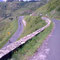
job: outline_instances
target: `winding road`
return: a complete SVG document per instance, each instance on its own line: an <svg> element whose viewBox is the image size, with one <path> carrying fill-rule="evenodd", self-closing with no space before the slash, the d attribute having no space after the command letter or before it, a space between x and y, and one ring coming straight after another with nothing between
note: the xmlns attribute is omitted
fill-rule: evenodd
<svg viewBox="0 0 60 60"><path fill-rule="evenodd" d="M47 60L60 60L60 21L59 20L55 20L54 18L53 22L55 22L55 28L53 32L51 37L49 38L48 43L48 48L50 48L50 51L47 57Z"/></svg>
<svg viewBox="0 0 60 60"><path fill-rule="evenodd" d="M60 60L60 21L58 20L53 19L53 21L55 24L53 32L49 35L49 36L44 42L42 45L37 51L34 55L35 56L33 56L28 60Z"/></svg>
<svg viewBox="0 0 60 60"><path fill-rule="evenodd" d="M41 28L37 30L32 33L28 34L28 35L22 38L18 41L12 43L5 47L0 50L0 58L1 58L9 53L18 47L25 43L29 40L35 36L39 33L43 31L45 29L50 26L51 21L47 18L45 17L40 18L42 19L43 21L44 19L47 24ZM24 20L23 22L24 26L26 26L26 22ZM17 35L19 36L18 33ZM15 34L14 36L16 36ZM22 16L22 18L23 18L23 17ZM20 17L20 19L21 19L21 18Z"/></svg>
<svg viewBox="0 0 60 60"><path fill-rule="evenodd" d="M60 46L59 48L60 44L60 27L59 29L60 25L60 20L56 20L54 19L52 20L55 24L54 29L53 31L44 42L40 48L38 48L37 52L33 55L35 56L33 56L28 60L60 60ZM4 47L10 44L11 43L15 42L20 36L23 30L23 24L22 19L23 21L23 16L20 16L18 22L18 29L17 30L14 34L4 46ZM45 19L45 18L44 17L44 19Z"/></svg>
<svg viewBox="0 0 60 60"><path fill-rule="evenodd" d="M10 44L16 41L20 36L23 30L23 24L22 19L23 21L23 16L20 16L18 20L18 29L17 30L13 35L3 47L5 47Z"/></svg>

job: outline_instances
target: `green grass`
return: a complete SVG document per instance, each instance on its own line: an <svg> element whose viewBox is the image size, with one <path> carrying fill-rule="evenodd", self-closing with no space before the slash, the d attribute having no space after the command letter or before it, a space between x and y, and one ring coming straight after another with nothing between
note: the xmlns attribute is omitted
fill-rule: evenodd
<svg viewBox="0 0 60 60"><path fill-rule="evenodd" d="M16 30L17 26L17 23L15 19L17 19L15 18L21 15L26 15L32 13L34 11L42 5L44 5L40 2L14 2L10 3L10 1L7 5L7 3L1 3L1 8L3 5L3 9L5 5L3 4L6 4L7 9L6 10L6 14L10 15L8 14L12 13L12 16L11 16L15 21L16 22L8 20L8 17L6 20L5 18L3 22L3 19L1 23L0 21L0 48L4 45L13 34ZM28 30L30 31L26 33L26 30L25 33L27 34L24 34L23 32L22 37L34 31L39 28L38 23L37 25L38 27L35 26L33 30L31 26L31 30ZM11 9L11 7L13 11L15 8L19 8L17 10L12 12ZM8 36L7 32L11 32L11 35ZM31 10L30 13L27 12L28 9L28 11ZM2 11L5 10L4 8ZM41 28L43 26L42 24ZM16 5L15 7L13 6ZM24 4L25 4L25 5L24 6ZM17 7L17 5L18 5L18 6ZM9 8L9 6L10 6L10 7ZM34 8L34 9L33 10L33 8ZM21 14L21 12L22 12L22 13ZM23 12L24 12L24 13L23 14ZM27 25L28 25L28 24L27 23ZM40 25L40 24L39 23L39 25ZM1 26L2 26L2 27L1 28ZM16 27L13 27L14 26ZM36 29L35 30L35 28L36 28ZM25 30L25 29L24 28L24 30ZM2 46L2 44L3 44L3 45Z"/></svg>
<svg viewBox="0 0 60 60"><path fill-rule="evenodd" d="M35 11L36 10L44 4L40 2L21 2L20 5L21 7L15 11L13 12L12 13L12 17L15 18L17 16L24 16L29 15ZM21 6L22 3L23 6ZM18 1L18 3L19 3L19 2ZM13 6L14 6L14 5L13 4ZM33 8L34 8L34 9L33 10Z"/></svg>
<svg viewBox="0 0 60 60"><path fill-rule="evenodd" d="M21 47L17 48L17 50L13 52L12 57L13 58L9 59L10 60L12 59L15 60L28 60L28 58L32 56L33 54L34 56L34 54L41 45L45 39L51 31L53 27L53 23L51 23L51 25L42 32L37 35L28 41L23 45Z"/></svg>
<svg viewBox="0 0 60 60"><path fill-rule="evenodd" d="M25 19L26 23L27 23L25 28L24 26L24 30L22 34L19 39L22 37L23 37L31 33L44 26L45 25L46 25L45 21L42 20L40 16L26 16Z"/></svg>
<svg viewBox="0 0 60 60"><path fill-rule="evenodd" d="M0 48L3 47L3 46L9 39L16 31L18 27L18 20L14 20L12 21L7 19L1 22L0 23ZM10 32L10 35L8 35L8 32Z"/></svg>
<svg viewBox="0 0 60 60"><path fill-rule="evenodd" d="M40 15L41 12L43 15L49 14L47 15L50 17L55 17L60 16L60 0L51 0L50 2L36 10L35 13L35 14Z"/></svg>

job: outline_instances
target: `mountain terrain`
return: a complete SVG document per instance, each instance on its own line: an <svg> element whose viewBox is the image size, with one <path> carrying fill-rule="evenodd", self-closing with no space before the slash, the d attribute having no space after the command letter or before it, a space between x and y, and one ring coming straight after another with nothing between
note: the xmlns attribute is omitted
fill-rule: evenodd
<svg viewBox="0 0 60 60"><path fill-rule="evenodd" d="M30 14L31 13L43 5L47 3L45 2L0 2L0 18L3 19L1 18L6 18L12 16L12 15L16 15L18 14L12 14L16 12L17 13L16 11L21 11L19 12L21 13L17 12L19 13L19 15ZM9 0L9 1L10 1L11 0ZM34 8L34 9L33 10L33 8Z"/></svg>
<svg viewBox="0 0 60 60"><path fill-rule="evenodd" d="M16 32L18 24L18 22L17 21L19 16L26 16L24 18L27 23L27 25L28 26L24 27L24 30L21 36L18 40L20 40L20 38L25 36L30 33L31 33L40 28L44 26L45 25L46 25L45 21L43 20L41 20L41 16L40 16L42 13L42 16L47 16L51 18L53 18L60 19L60 0L40 0L40 2L19 2L19 0L18 1L16 0L9 0L6 2L1 2L0 5L0 20L1 18L0 25L0 47L2 47L2 43L4 45L14 33L15 32ZM51 23L51 25L43 31L28 41L23 45L15 50L12 54L10 58L7 59L10 60L18 60L16 59L21 60L27 60L31 57L30 56L34 55L35 52L37 52L37 50L41 45L43 41L48 35L50 33L53 26L53 23ZM30 14L35 15L37 16L30 16ZM9 32L10 32L10 35L6 34Z"/></svg>
<svg viewBox="0 0 60 60"><path fill-rule="evenodd" d="M47 3L39 2L0 2L0 48L5 44L14 33L16 31L18 24L17 26L18 22L17 21L19 16L26 16L31 14L36 10L42 6L46 4ZM10 35L8 35L8 32L10 32ZM13 28L13 29L10 28L14 27ZM1 26L2 26L2 27L1 28ZM3 33L2 34L2 32L3 32ZM3 45L2 46L2 44L3 44Z"/></svg>
<svg viewBox="0 0 60 60"><path fill-rule="evenodd" d="M60 0L50 0L50 2L36 10L35 13L35 14L40 15L40 14L47 15L50 17L53 17L60 18L59 15L60 17Z"/></svg>

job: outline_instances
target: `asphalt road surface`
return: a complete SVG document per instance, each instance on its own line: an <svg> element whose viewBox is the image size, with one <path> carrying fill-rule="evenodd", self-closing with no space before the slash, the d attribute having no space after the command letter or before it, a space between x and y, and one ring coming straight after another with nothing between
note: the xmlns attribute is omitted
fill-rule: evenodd
<svg viewBox="0 0 60 60"><path fill-rule="evenodd" d="M20 36L23 30L23 26L22 19L23 21L23 16L20 16L18 20L18 29L17 30L13 35L3 47L5 47L10 44L16 41Z"/></svg>
<svg viewBox="0 0 60 60"><path fill-rule="evenodd" d="M54 18L53 22L55 23L55 27L51 35L49 36L51 37L48 37L42 46L43 47L40 47L34 55L35 56L33 56L28 60L60 60L60 21L59 20L55 20Z"/></svg>
<svg viewBox="0 0 60 60"><path fill-rule="evenodd" d="M52 35L48 41L48 48L50 48L50 51L47 57L47 60L60 60L60 21L58 20L53 20L54 23L55 21L55 28L52 34Z"/></svg>

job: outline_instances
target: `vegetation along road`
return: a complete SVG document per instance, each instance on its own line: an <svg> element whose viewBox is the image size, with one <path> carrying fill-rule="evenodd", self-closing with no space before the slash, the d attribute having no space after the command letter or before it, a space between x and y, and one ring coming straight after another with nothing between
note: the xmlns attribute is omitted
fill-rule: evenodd
<svg viewBox="0 0 60 60"><path fill-rule="evenodd" d="M60 21L58 20L53 19L53 21L55 24L54 28L52 32L49 36L45 41L45 43L41 46L43 47L40 47L34 55L35 56L33 56L28 60L60 60L60 46L59 48L60 44L60 30L59 25L60 27Z"/></svg>
<svg viewBox="0 0 60 60"><path fill-rule="evenodd" d="M16 32L14 34L8 41L4 46L4 47L10 44L11 43L15 42L20 36L23 30L23 24L22 19L23 21L23 16L20 16L18 20L18 28Z"/></svg>

